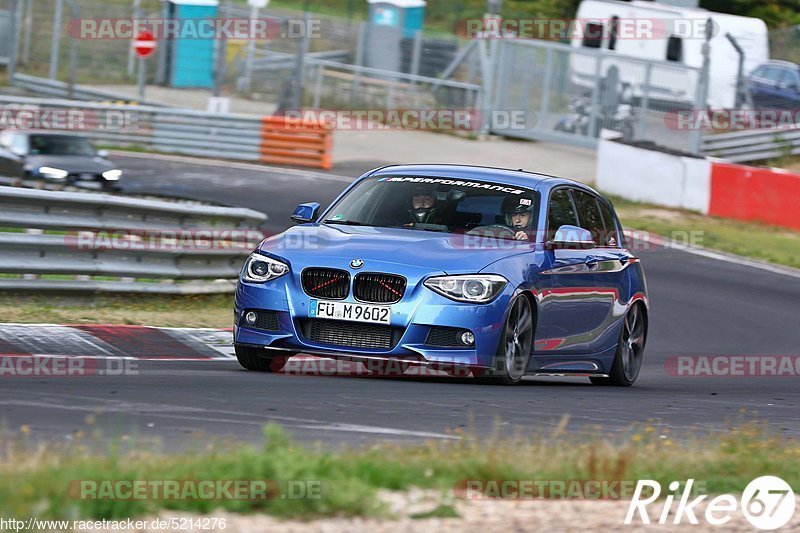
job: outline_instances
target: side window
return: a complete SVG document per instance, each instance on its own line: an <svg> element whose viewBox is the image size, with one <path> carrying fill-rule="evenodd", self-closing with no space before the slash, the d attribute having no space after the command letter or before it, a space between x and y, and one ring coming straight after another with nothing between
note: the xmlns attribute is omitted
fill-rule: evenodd
<svg viewBox="0 0 800 533"><path fill-rule="evenodd" d="M599 22L587 22L584 27L584 33L582 43L582 47L593 48L601 48L604 29L604 25Z"/></svg>
<svg viewBox="0 0 800 533"><path fill-rule="evenodd" d="M9 141L8 148L12 150L18 154L27 154L28 152L27 137L24 135L16 134L12 134Z"/></svg>
<svg viewBox="0 0 800 533"><path fill-rule="evenodd" d="M602 218L596 198L592 195L579 190L573 190L573 197L577 206L580 223L581 227L590 231L593 239L599 243L603 242L604 227Z"/></svg>
<svg viewBox="0 0 800 533"><path fill-rule="evenodd" d="M668 61L683 62L683 47L682 45L683 41L681 37L673 36L669 36L667 44L667 49L666 58Z"/></svg>
<svg viewBox="0 0 800 533"><path fill-rule="evenodd" d="M764 78L776 84L780 79L783 71L779 68L773 67L767 67L764 74Z"/></svg>
<svg viewBox="0 0 800 533"><path fill-rule="evenodd" d="M782 86L791 87L797 87L800 83L800 75L796 70L792 69L785 69L782 73L781 82Z"/></svg>
<svg viewBox="0 0 800 533"><path fill-rule="evenodd" d="M547 240L552 240L559 227L563 225L578 225L577 216L570 197L568 189L562 188L553 192L550 197L548 208L548 231Z"/></svg>
<svg viewBox="0 0 800 533"><path fill-rule="evenodd" d="M599 201L598 202L603 219L605 230L603 237L598 243L602 246L607 246L620 247L622 244L618 234L614 215L611 209L605 201Z"/></svg>

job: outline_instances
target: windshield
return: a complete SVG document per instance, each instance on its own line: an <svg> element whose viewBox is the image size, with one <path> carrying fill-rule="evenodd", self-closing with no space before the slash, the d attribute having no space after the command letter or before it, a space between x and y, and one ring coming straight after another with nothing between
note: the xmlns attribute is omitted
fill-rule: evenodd
<svg viewBox="0 0 800 533"><path fill-rule="evenodd" d="M61 155L84 156L95 156L96 152L92 145L84 138L64 135L30 135L30 155Z"/></svg>
<svg viewBox="0 0 800 533"><path fill-rule="evenodd" d="M370 178L360 183L328 211L324 223L331 224L403 228L415 230L490 236L503 239L520 240L532 240L536 230L537 208L537 193L527 189L515 186L467 179L394 176L390 177Z"/></svg>

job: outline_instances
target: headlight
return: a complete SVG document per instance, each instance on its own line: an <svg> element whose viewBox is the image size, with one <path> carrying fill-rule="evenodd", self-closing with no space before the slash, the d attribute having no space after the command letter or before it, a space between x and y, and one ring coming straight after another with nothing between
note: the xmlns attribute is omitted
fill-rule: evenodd
<svg viewBox="0 0 800 533"><path fill-rule="evenodd" d="M458 301L474 303L485 303L490 301L500 293L508 281L503 277L498 275L485 275L477 274L473 275L441 276L429 278L423 283L426 287L448 298Z"/></svg>
<svg viewBox="0 0 800 533"><path fill-rule="evenodd" d="M261 283L275 279L285 274L289 271L288 265L282 262L260 254L254 251L249 257L245 263L242 272L242 279L249 282Z"/></svg>
<svg viewBox="0 0 800 533"><path fill-rule="evenodd" d="M102 177L107 180L112 181L114 181L119 180L122 174L122 171L117 169L113 169L115 170L109 170L102 173Z"/></svg>
<svg viewBox="0 0 800 533"><path fill-rule="evenodd" d="M68 171L61 169L50 167L43 166L38 169L39 174L45 177L53 179L65 179L68 175Z"/></svg>

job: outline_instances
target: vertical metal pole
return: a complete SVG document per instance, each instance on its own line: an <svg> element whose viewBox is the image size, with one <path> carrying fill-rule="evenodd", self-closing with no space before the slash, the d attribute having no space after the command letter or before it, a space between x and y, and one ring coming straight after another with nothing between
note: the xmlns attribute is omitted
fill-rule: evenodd
<svg viewBox="0 0 800 533"><path fill-rule="evenodd" d="M52 36L50 60L49 78L54 80L57 79L58 66L60 43L61 28L63 8L63 0L56 0Z"/></svg>
<svg viewBox="0 0 800 533"><path fill-rule="evenodd" d="M366 29L366 22L361 22L359 25L356 51L355 58L355 65L359 67L363 66ZM354 72L351 87L351 104L355 104L357 100L357 94L360 84L360 71L354 68Z"/></svg>
<svg viewBox="0 0 800 533"><path fill-rule="evenodd" d="M25 19L24 23L25 29L22 51L22 63L28 64L30 56L31 37L32 27L32 23L34 8L34 0L27 0L25 8Z"/></svg>
<svg viewBox="0 0 800 533"><path fill-rule="evenodd" d="M712 36L713 26L711 18L706 21L706 40L702 46L703 61L696 92L694 106L696 112L704 111L707 106L708 88L710 69L710 46L709 42ZM700 154L702 150L702 131L698 128L693 128L689 136L689 151L694 154Z"/></svg>
<svg viewBox="0 0 800 533"><path fill-rule="evenodd" d="M324 66L319 64L317 66L315 86L314 96L312 105L314 109L319 109L321 102L321 93L323 77Z"/></svg>
<svg viewBox="0 0 800 533"><path fill-rule="evenodd" d="M12 6L11 17L11 47L9 55L9 61L7 71L9 79L9 83L12 81L15 73L18 54L19 40L21 25L21 0L15 0Z"/></svg>
<svg viewBox="0 0 800 533"><path fill-rule="evenodd" d="M546 51L545 70L541 100L539 108L540 116L535 123L541 127L545 127L544 116L548 113L550 93L550 86L552 83L553 57L553 48L548 47Z"/></svg>
<svg viewBox="0 0 800 533"><path fill-rule="evenodd" d="M419 71L421 55L422 37L422 30L417 30L414 35L411 68L411 74L415 75L419 75ZM411 83L412 95L415 109L418 106L418 102L417 81L412 78Z"/></svg>
<svg viewBox="0 0 800 533"><path fill-rule="evenodd" d="M297 45L297 50L295 70L294 80L293 105L293 110L300 110L302 106L303 92L305 57L308 50L308 31L309 19L308 12L304 10L304 24L303 35Z"/></svg>
<svg viewBox="0 0 800 533"><path fill-rule="evenodd" d="M247 44L245 66L245 80L243 89L248 94L251 90L251 83L252 77L255 46L255 39L253 39L251 34ZM256 18L258 18L259 8L255 6L251 6L250 19L251 28Z"/></svg>
<svg viewBox="0 0 800 533"><path fill-rule="evenodd" d="M224 80L226 69L227 42L223 33L217 41L217 57L214 80L214 96L219 97L221 93L221 86Z"/></svg>
<svg viewBox="0 0 800 533"><path fill-rule="evenodd" d="M598 54L595 56L596 60L596 65L594 77L595 81L592 92L590 108L590 119L588 135L594 138L598 118L597 114L598 108L599 92L598 90L601 84L602 60L602 56Z"/></svg>
<svg viewBox="0 0 800 533"><path fill-rule="evenodd" d="M652 70L653 64L648 61L646 68L645 80L644 82L642 99L640 105L640 109L639 122L635 136L636 139L646 139L646 127L647 121L646 121L649 104L649 96Z"/></svg>
<svg viewBox="0 0 800 533"><path fill-rule="evenodd" d="M73 99L74 93L74 88L76 81L76 76L78 56L77 51L78 39L70 35L69 44L69 60L68 83L68 97ZM76 0L68 0L69 4L70 12L72 18L77 20L80 16L80 11Z"/></svg>
<svg viewBox="0 0 800 533"><path fill-rule="evenodd" d="M128 55L127 72L129 77L132 77L134 73L136 56L132 46L129 48ZM142 15L140 6L141 0L133 0L133 16L134 20L142 19Z"/></svg>
<svg viewBox="0 0 800 533"><path fill-rule="evenodd" d="M143 57L139 57L138 62L138 92L137 90L138 98L140 103L144 101L145 97L145 88L146 66L146 61Z"/></svg>

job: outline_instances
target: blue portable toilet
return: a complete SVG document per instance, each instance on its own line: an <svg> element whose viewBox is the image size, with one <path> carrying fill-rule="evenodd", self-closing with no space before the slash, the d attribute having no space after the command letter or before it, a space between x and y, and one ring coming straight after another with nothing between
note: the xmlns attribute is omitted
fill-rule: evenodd
<svg viewBox="0 0 800 533"><path fill-rule="evenodd" d="M401 40L405 38L413 38L417 32L421 30L423 26L426 0L367 0L368 4L367 66L395 71L400 70L401 58Z"/></svg>
<svg viewBox="0 0 800 533"><path fill-rule="evenodd" d="M160 77L165 85L178 88L212 88L214 84L214 58L215 44L213 36L206 38L201 38L191 32L199 27L186 22L186 19L216 19L218 11L219 0L165 0L163 4L164 19L181 19L182 34L176 36L168 36L163 44L164 50L160 58L160 71L164 74Z"/></svg>
<svg viewBox="0 0 800 533"><path fill-rule="evenodd" d="M413 37L417 30L421 30L423 25L426 0L368 0L369 8L369 21L374 25L391 27L400 29L402 38Z"/></svg>

